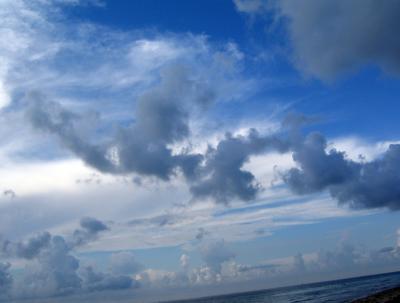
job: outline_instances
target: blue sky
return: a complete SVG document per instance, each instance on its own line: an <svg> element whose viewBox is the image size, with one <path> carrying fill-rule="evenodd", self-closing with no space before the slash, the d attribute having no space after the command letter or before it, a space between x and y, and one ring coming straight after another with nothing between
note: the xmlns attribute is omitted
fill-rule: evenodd
<svg viewBox="0 0 400 303"><path fill-rule="evenodd" d="M0 160L0 210L0 300L48 300L71 301L94 300L130 302L133 298L142 302L280 286L398 270L400 266L400 228L398 224L400 201L400 151L398 125L399 105L400 41L395 30L400 9L396 2L353 1L321 2L316 0L286 1L247 0L167 1L47 0L4 0L0 5Z"/></svg>

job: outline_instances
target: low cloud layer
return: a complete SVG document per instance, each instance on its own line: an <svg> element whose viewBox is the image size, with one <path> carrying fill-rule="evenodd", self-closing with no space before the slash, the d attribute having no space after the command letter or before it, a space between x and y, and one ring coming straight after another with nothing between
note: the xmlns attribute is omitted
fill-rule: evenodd
<svg viewBox="0 0 400 303"><path fill-rule="evenodd" d="M31 237L25 241L15 242L4 240L0 242L2 250L1 255L2 259L17 260L26 260L26 265L20 274L13 278L10 272L10 263L0 263L0 288L2 295L1 299L22 299L43 298L55 296L62 296L96 291L130 289L138 287L138 283L129 275L141 270L141 264L135 263L135 269L132 268L133 256L126 258L117 255L111 263L110 272L100 272L92 266L82 265L80 260L76 257L74 250L77 246L86 244L96 239L99 232L109 229L104 223L94 218L83 218L80 223L81 228L74 231L72 235L65 237L51 234L47 232ZM127 271L122 273L120 269L124 267Z"/></svg>

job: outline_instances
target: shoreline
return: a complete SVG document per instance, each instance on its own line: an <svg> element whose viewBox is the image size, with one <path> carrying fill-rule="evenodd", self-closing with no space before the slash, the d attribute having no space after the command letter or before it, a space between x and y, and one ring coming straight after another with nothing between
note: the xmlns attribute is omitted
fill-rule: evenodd
<svg viewBox="0 0 400 303"><path fill-rule="evenodd" d="M350 302L353 303L391 303L400 302L400 286L397 287L378 292L374 294L367 296L363 298L357 299Z"/></svg>

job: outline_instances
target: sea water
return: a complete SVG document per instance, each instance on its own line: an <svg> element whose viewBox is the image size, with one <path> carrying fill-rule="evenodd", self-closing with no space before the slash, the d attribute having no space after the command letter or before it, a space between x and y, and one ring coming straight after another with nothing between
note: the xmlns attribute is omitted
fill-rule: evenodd
<svg viewBox="0 0 400 303"><path fill-rule="evenodd" d="M273 289L258 291L234 294L210 297L197 299L174 301L172 302L199 303L293 303L308 302L312 303L321 302L348 302L387 289L400 286L400 272L393 273L331 281Z"/></svg>

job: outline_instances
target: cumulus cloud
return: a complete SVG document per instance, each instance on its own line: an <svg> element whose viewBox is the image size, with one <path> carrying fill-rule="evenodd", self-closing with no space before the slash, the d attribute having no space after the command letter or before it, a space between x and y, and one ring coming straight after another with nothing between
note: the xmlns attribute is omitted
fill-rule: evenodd
<svg viewBox="0 0 400 303"><path fill-rule="evenodd" d="M332 149L328 149L326 140L320 133L310 133L303 141L294 148L293 159L300 167L291 169L282 176L284 180L294 192L301 194L311 193L326 190L341 203L346 203L355 208L375 208L386 207L393 210L399 209L400 203L400 190L398 186L400 179L399 169L400 157L400 145L396 144L390 145L387 151L374 160L367 162L356 162L347 158L345 153Z"/></svg>
<svg viewBox="0 0 400 303"><path fill-rule="evenodd" d="M137 281L129 275L138 272L142 268L129 253L120 253L112 256L110 272L100 272L92 266L81 266L81 262L75 255L73 250L76 246L85 244L96 239L98 233L109 229L106 225L97 219L86 217L80 221L81 228L72 233L73 245L63 237L46 232L32 237L24 242L1 241L2 257L14 259L25 259L29 261L14 281L8 271L10 265L6 263L0 263L0 286L4 288L4 295L7 289L12 289L12 298L42 298L54 296L62 296L96 291L125 289L139 287ZM79 230L79 237L76 236Z"/></svg>
<svg viewBox="0 0 400 303"><path fill-rule="evenodd" d="M160 85L142 95L137 102L135 116L136 121L132 128L121 130L116 147L118 154L118 161L123 172L136 172L140 174L154 176L166 180L174 173L176 168L180 168L185 175L190 178L195 174L194 170L201 159L201 155L190 155L183 151L174 155L172 149L167 145L179 142L188 137L190 132L189 127L189 117L192 110L209 104L214 98L214 93L202 83L190 79L188 70L181 66L173 66L162 72Z"/></svg>
<svg viewBox="0 0 400 303"><path fill-rule="evenodd" d="M260 185L256 181L254 175L250 172L242 169L243 165L248 161L251 156L267 152L272 150L282 152L287 151L289 147L287 142L273 135L262 136L254 129L250 129L248 136L233 136L228 133L223 140L219 141L216 148L210 147L206 155L206 162L202 172L205 176L194 182L190 189L195 198L211 197L218 202L226 203L233 199L238 199L248 201L255 198L260 189Z"/></svg>
<svg viewBox="0 0 400 303"><path fill-rule="evenodd" d="M53 236L49 248L41 252L35 262L29 265L24 269L23 274L19 281L19 296L26 297L46 297L56 295L67 295L75 292L81 288L81 279L78 275L77 271L79 267L79 260L70 254L70 248L62 236Z"/></svg>
<svg viewBox="0 0 400 303"><path fill-rule="evenodd" d="M343 244L330 250L322 250L307 254L298 253L292 257L270 260L256 265L241 264L234 260L234 254L227 249L224 241L209 243L207 253L203 248L202 253L204 264L189 269L187 265L188 258L185 254L180 258L184 271L175 272L156 270L146 270L140 274L142 282L149 287L190 287L194 290L198 287L217 285L221 288L225 285L234 285L245 283L254 286L265 287L265 282L275 286L282 285L289 285L295 283L320 281L322 276L326 279L336 279L348 277L355 274L366 275L379 271L392 271L400 266L400 255L398 247L389 247L376 250L368 250L348 244Z"/></svg>
<svg viewBox="0 0 400 303"><path fill-rule="evenodd" d="M79 259L75 257L71 248L63 237L59 236L53 236L49 247L42 251L34 262L26 266L21 276L16 280L15 293L16 297L29 298L57 296L62 296L74 294L81 294L87 292L128 289L138 287L138 283L131 277L127 275L115 273L101 272L97 270L92 266L82 266Z"/></svg>

